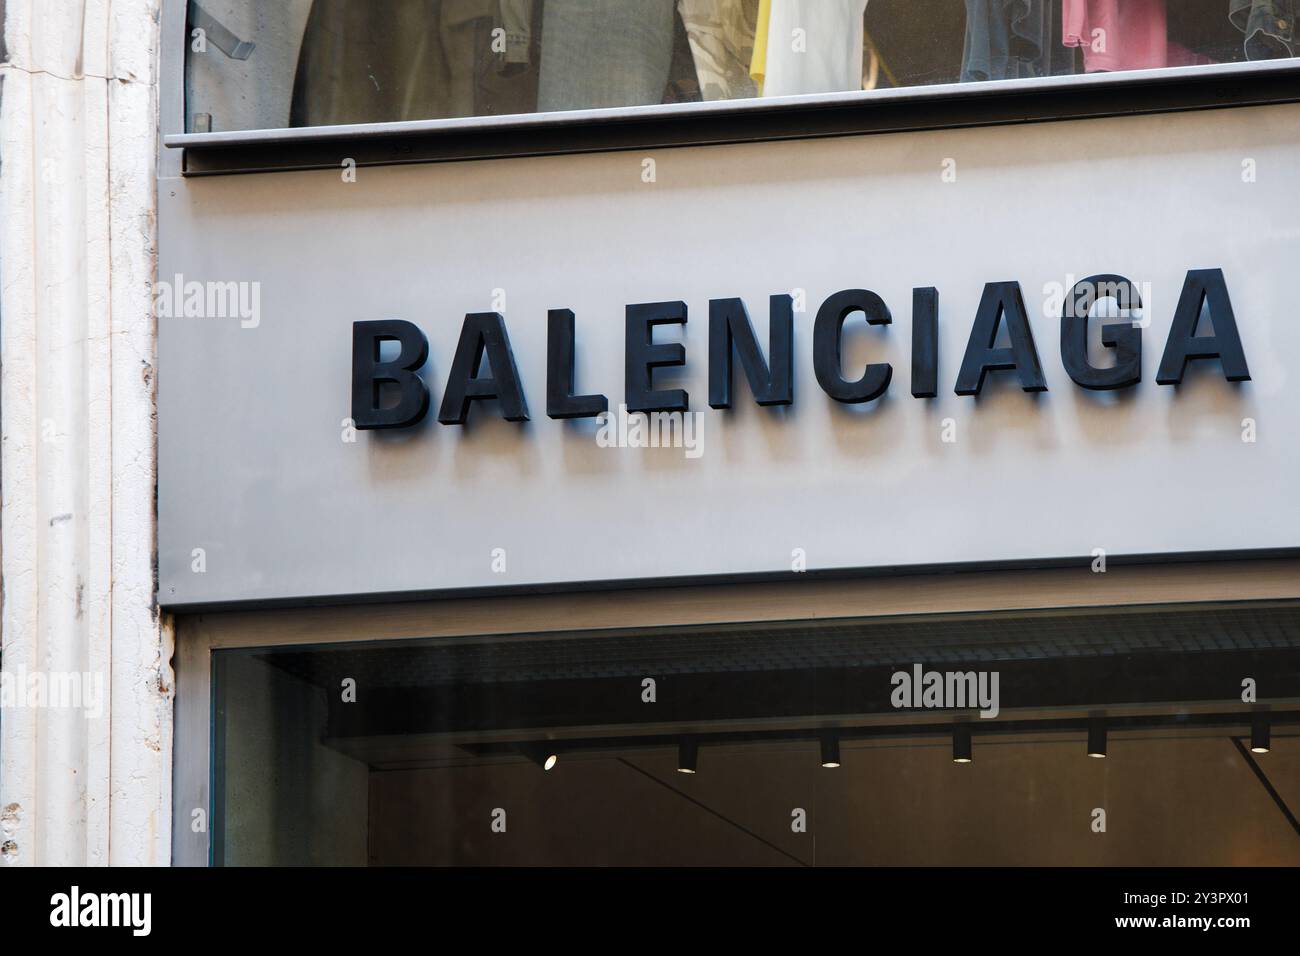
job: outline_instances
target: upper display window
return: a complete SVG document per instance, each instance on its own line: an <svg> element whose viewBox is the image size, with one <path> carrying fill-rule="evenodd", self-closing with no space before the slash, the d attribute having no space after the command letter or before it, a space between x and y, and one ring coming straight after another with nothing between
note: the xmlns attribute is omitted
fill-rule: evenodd
<svg viewBox="0 0 1300 956"><path fill-rule="evenodd" d="M185 130L202 133L528 114L764 98L1163 68L1293 57L1296 53L1295 14L1300 0L666 0L282 0L203 0L188 3Z"/></svg>

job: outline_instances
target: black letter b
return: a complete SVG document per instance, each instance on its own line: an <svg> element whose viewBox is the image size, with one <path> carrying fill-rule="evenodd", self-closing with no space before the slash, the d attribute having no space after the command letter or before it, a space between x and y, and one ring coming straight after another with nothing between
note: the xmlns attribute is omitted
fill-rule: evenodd
<svg viewBox="0 0 1300 956"><path fill-rule="evenodd" d="M427 340L421 330L411 322L395 319L373 321L359 321L353 323L353 339L351 416L357 429L399 428L417 424L426 416L430 398L427 387L416 371L425 364L428 353ZM379 408L381 385L388 383L401 390L397 404L390 407ZM381 342L396 340L401 350L392 362L379 362Z"/></svg>

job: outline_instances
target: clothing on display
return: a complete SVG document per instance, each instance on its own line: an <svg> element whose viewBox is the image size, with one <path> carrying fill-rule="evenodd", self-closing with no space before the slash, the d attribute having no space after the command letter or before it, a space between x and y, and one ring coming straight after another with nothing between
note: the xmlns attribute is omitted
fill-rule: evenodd
<svg viewBox="0 0 1300 956"><path fill-rule="evenodd" d="M1295 37L1296 0L1230 0L1229 19L1234 26L1244 34L1244 54L1249 60L1279 58L1295 56L1300 49Z"/></svg>
<svg viewBox="0 0 1300 956"><path fill-rule="evenodd" d="M1013 80L1110 71L1125 71L1296 55L1295 17L1298 0L1082 0L911 0L926 17L913 16L913 8L858 0L386 0L381 4L351 0L309 0L299 4L296 23L305 23L294 81L290 125L307 126L560 111L813 94L941 83ZM226 99L208 96L223 116L236 114Z"/></svg>
<svg viewBox="0 0 1300 956"><path fill-rule="evenodd" d="M762 0L758 16L761 38L756 40L751 74L760 87L761 96L773 96L862 90L864 42L864 16L868 0Z"/></svg>
<svg viewBox="0 0 1300 956"><path fill-rule="evenodd" d="M694 66L702 99L710 101L749 98L758 95L757 84L750 74L759 12L759 0L679 0L678 9L687 34Z"/></svg>
<svg viewBox="0 0 1300 956"><path fill-rule="evenodd" d="M532 48L532 0L388 0L380 6L344 0L315 0L308 18L297 69L290 120L294 127L533 112L536 103L537 75ZM504 29L507 40L504 55L493 50L493 30Z"/></svg>
<svg viewBox="0 0 1300 956"><path fill-rule="evenodd" d="M676 0L638 0L634 4L621 0L547 0L543 5L540 79L537 108L540 112L662 104L673 59Z"/></svg>
<svg viewBox="0 0 1300 956"><path fill-rule="evenodd" d="M1062 44L1061 7L1059 0L966 0L967 21L961 81L988 81L1070 74L1074 72L1074 53Z"/></svg>
<svg viewBox="0 0 1300 956"><path fill-rule="evenodd" d="M505 42L503 72L517 72L528 67L532 54L532 25L534 0L500 0L500 20Z"/></svg>
<svg viewBox="0 0 1300 956"><path fill-rule="evenodd" d="M1166 0L1062 0L1063 22L1062 41L1066 46L1082 47L1085 72L1139 70L1214 62L1168 39Z"/></svg>

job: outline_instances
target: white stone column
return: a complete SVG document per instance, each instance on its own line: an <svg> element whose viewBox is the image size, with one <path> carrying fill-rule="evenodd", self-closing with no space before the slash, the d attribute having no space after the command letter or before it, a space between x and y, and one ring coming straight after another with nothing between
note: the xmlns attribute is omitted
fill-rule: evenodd
<svg viewBox="0 0 1300 956"><path fill-rule="evenodd" d="M0 519L3 584L2 668L18 703L0 711L0 863L48 865L165 864L170 860L171 631L154 604L155 507L154 340L151 287L155 271L156 209L158 0L8 0L0 125ZM76 687L90 707L51 706L58 681ZM30 706L38 679L51 691L47 706Z"/></svg>

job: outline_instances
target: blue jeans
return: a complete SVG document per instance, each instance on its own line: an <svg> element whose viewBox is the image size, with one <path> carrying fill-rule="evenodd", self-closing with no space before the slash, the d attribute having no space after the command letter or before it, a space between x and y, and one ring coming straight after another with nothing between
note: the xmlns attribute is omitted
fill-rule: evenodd
<svg viewBox="0 0 1300 956"><path fill-rule="evenodd" d="M544 0L543 9L538 108L540 112L662 103L672 64L676 0Z"/></svg>

